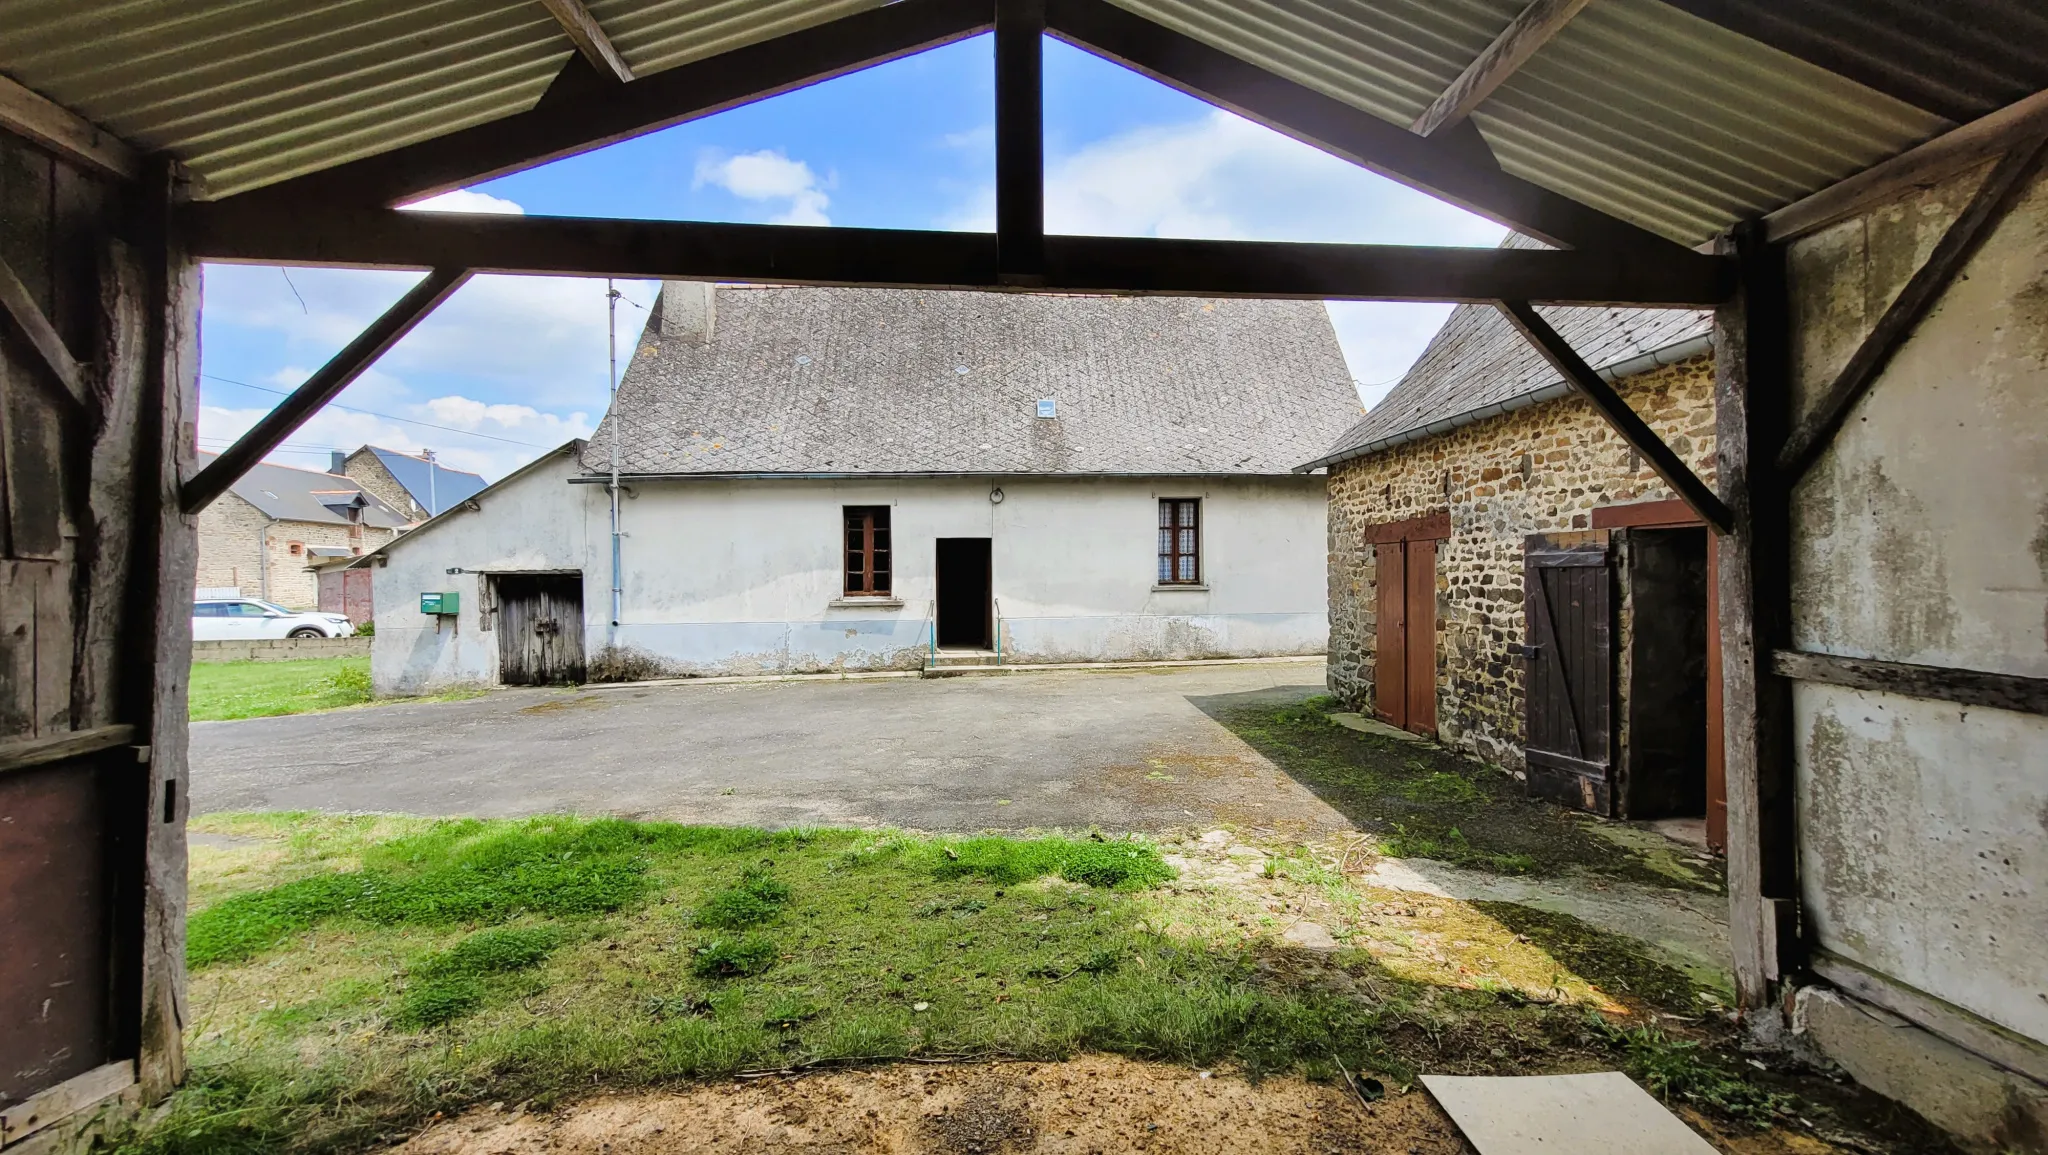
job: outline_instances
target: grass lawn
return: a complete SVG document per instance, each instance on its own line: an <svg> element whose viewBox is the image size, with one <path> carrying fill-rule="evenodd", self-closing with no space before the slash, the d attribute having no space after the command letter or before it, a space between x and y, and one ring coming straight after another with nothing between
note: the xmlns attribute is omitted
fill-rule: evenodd
<svg viewBox="0 0 2048 1155"><path fill-rule="evenodd" d="M230 720L294 714L372 703L368 656L276 661L194 662L191 669L190 718L195 721ZM450 700L474 696L481 691L459 691L428 698L403 701Z"/></svg>
<svg viewBox="0 0 2048 1155"><path fill-rule="evenodd" d="M603 1090L651 1087L748 1071L945 1057L1063 1058L1083 1051L1332 1079L1339 1063L1400 1087L1423 1070L1495 1074L1624 1067L1665 1097L1741 1123L1775 1120L1793 1101L1733 1057L1712 997L1616 938L1564 916L1530 917L1370 885L1358 870L1362 845L1265 845L1220 831L1165 844L1095 836L939 838L885 831L766 831L563 818L504 821L245 813L194 819L187 1084L124 1149L150 1152L361 1151L404 1134L437 1113L500 1100L543 1109Z"/></svg>

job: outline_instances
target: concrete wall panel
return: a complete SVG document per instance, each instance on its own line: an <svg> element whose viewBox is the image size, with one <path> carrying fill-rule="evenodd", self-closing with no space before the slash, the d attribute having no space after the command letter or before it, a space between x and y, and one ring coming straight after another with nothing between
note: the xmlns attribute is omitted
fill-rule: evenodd
<svg viewBox="0 0 2048 1155"><path fill-rule="evenodd" d="M1802 682L1794 694L1802 867L1808 915L1821 943L1843 956L2039 1041L2048 1039L2048 920L2041 915L2048 892L2048 777L2041 773L2048 742L2048 718Z"/></svg>

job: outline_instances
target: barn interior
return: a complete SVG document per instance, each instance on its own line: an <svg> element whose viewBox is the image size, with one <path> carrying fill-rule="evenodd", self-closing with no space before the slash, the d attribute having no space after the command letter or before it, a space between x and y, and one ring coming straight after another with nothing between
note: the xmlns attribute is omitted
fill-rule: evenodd
<svg viewBox="0 0 2048 1155"><path fill-rule="evenodd" d="M1695 813L1725 824L1732 969L1741 1012L1765 1045L1814 1045L1858 1079L1988 1149L2048 1150L2048 993L2043 992L2048 643L2044 638L2048 225L2048 17L2019 0L1834 5L1818 0L1480 0L1451 9L1405 0L1239 5L1206 0L857 0L812 6L767 0L303 5L139 6L107 0L26 0L0 22L0 824L0 1150L83 1144L103 1115L161 1101L184 1079L188 609L193 593L195 514L477 272L961 289L1495 303L1680 496L1703 530L1627 527L1634 660L1622 667L1634 759L1619 769L1621 811ZM397 206L972 36L995 38L997 222L992 234L406 212ZM1039 56L1049 35L1545 241L1549 248L1492 250L1047 235ZM203 261L422 269L421 281L227 452L198 469L195 438ZM1715 308L1720 471L1707 487L1548 326L1537 307L1561 303ZM1693 735L1718 724L1723 765L1697 765Z"/></svg>

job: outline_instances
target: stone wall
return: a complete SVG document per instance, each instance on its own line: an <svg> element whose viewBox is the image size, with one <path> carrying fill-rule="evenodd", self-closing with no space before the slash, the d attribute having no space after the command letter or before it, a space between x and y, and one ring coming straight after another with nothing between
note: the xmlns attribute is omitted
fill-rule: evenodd
<svg viewBox="0 0 2048 1155"><path fill-rule="evenodd" d="M196 641L192 643L194 661L220 662L227 661L280 661L317 658L368 656L374 639L365 635L337 638Z"/></svg>
<svg viewBox="0 0 2048 1155"><path fill-rule="evenodd" d="M258 596L262 583L263 550L259 543L264 528L271 520L253 505L232 492L222 494L197 515L198 548L197 587L239 587L246 596Z"/></svg>
<svg viewBox="0 0 2048 1155"><path fill-rule="evenodd" d="M425 520L427 512L398 481L376 455L365 448L349 456L343 468L346 476L408 518L414 520Z"/></svg>
<svg viewBox="0 0 2048 1155"><path fill-rule="evenodd" d="M292 609L315 609L318 603L317 578L308 568L305 546L348 548L360 553L374 549L396 536L396 530L370 526L300 521L272 521L255 506L231 492L223 494L198 515L199 553L196 584L200 587L238 587L245 597L262 597Z"/></svg>
<svg viewBox="0 0 2048 1155"><path fill-rule="evenodd" d="M1329 484L1328 547L1330 638L1328 684L1332 694L1357 708L1371 710L1376 631L1374 554L1362 535L1367 526L1449 510L1452 536L1437 546L1437 712L1440 740L1499 766L1522 767L1522 668L1507 646L1523 641L1523 548L1529 534L1588 529L1595 506L1667 499L1676 496L1586 402L1574 394L1332 467ZM1714 475L1714 415L1711 354L1630 378L1620 386L1625 399L1710 484Z"/></svg>

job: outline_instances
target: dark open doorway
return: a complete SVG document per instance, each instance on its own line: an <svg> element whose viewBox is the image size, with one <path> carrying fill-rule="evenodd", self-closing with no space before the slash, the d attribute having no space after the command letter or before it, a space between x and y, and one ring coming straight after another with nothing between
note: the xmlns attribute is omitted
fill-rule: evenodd
<svg viewBox="0 0 2048 1155"><path fill-rule="evenodd" d="M936 540L937 643L940 647L982 649L990 648L991 586L991 538L941 538Z"/></svg>
<svg viewBox="0 0 2048 1155"><path fill-rule="evenodd" d="M507 685L577 684L585 681L583 581L580 573L493 574L500 657L500 680Z"/></svg>
<svg viewBox="0 0 2048 1155"><path fill-rule="evenodd" d="M1620 561L1620 765L1616 780L1621 815L1637 819L1704 817L1707 809L1708 703L1707 531L1703 528L1635 528L1615 530Z"/></svg>

